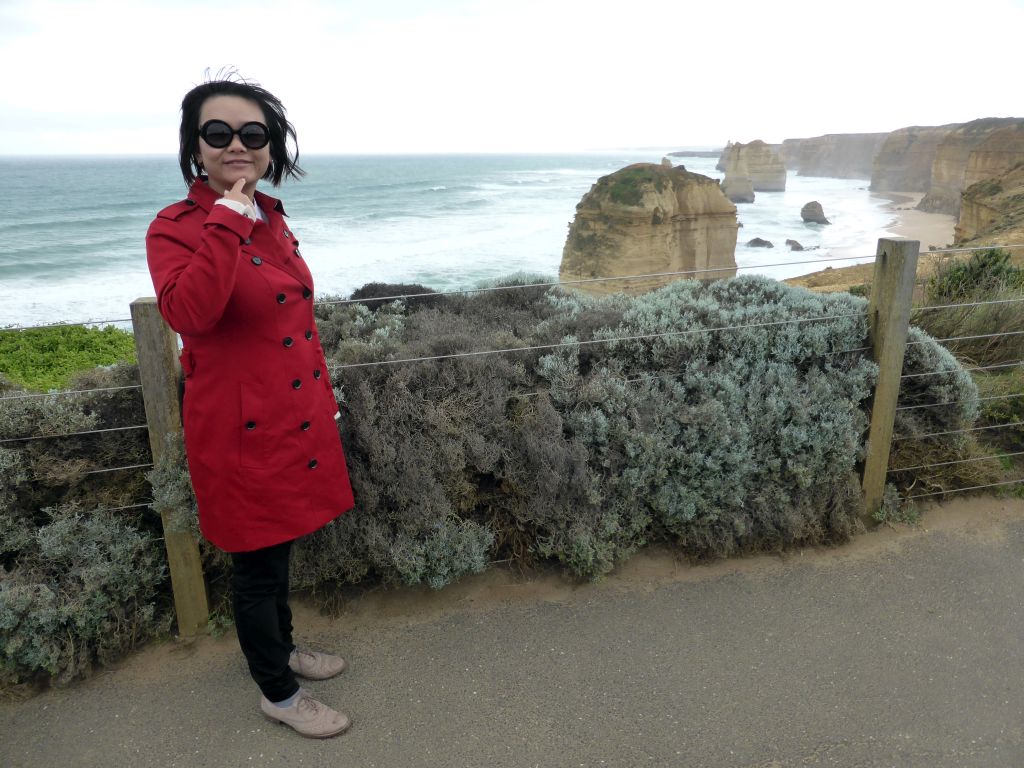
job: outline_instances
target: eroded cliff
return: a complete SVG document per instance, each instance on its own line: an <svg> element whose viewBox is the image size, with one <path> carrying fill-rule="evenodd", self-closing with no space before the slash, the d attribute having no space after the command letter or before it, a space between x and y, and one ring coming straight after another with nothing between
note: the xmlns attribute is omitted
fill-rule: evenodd
<svg viewBox="0 0 1024 768"><path fill-rule="evenodd" d="M820 176L825 177L867 179L871 178L874 158L888 134L884 133L863 133L859 134L830 134L809 138L784 140L782 147L782 153L787 168L793 169L792 160L785 159L796 155L796 169L799 176Z"/></svg>
<svg viewBox="0 0 1024 768"><path fill-rule="evenodd" d="M985 118L966 123L949 132L939 144L932 167L931 183L927 193L917 206L920 210L957 216L960 211L960 197L966 185L967 169L972 153L980 149L997 133L1007 129L1024 130L1024 118Z"/></svg>
<svg viewBox="0 0 1024 768"><path fill-rule="evenodd" d="M599 179L580 201L566 241L559 274L562 281L713 269L722 270L705 275L708 279L735 275L735 249L738 227L735 206L726 198L717 181L702 175L688 172L682 167L668 168L653 164L642 163L629 166ZM686 276L665 276L580 284L579 288L598 295L621 291L637 295Z"/></svg>
<svg viewBox="0 0 1024 768"><path fill-rule="evenodd" d="M873 162L870 189L875 192L897 191L902 192L928 192L931 181L932 168L939 145L952 130L958 128L962 124L950 124L942 126L910 126L891 132L883 142Z"/></svg>
<svg viewBox="0 0 1024 768"><path fill-rule="evenodd" d="M995 178L985 179L970 186L964 191L955 237L957 244L983 245L1016 245L1024 243L1024 160Z"/></svg>

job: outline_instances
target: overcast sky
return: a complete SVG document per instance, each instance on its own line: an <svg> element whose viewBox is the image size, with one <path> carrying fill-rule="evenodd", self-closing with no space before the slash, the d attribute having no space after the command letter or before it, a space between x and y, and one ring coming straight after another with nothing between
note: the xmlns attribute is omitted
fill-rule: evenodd
<svg viewBox="0 0 1024 768"><path fill-rule="evenodd" d="M193 0L0 0L0 154L175 153L181 97L210 70L232 65L282 98L297 128L303 153L564 151L632 147L682 147L761 139L772 142L827 133L887 131L910 125L936 125L991 116L1024 116L1024 99L1019 82L1024 0L972 0L968 3L906 0L811 1L553 0L478 2L467 0L290 0L286 2Z"/></svg>

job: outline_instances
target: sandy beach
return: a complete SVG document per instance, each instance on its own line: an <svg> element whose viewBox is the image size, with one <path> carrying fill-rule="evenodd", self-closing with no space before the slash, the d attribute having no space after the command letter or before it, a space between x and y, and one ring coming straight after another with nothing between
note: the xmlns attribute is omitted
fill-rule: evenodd
<svg viewBox="0 0 1024 768"><path fill-rule="evenodd" d="M921 251L949 247L953 242L957 219L951 215L918 211L915 207L923 197L923 193L902 193L897 192L877 195L891 201L887 207L894 215L888 229L894 236L921 241Z"/></svg>
<svg viewBox="0 0 1024 768"><path fill-rule="evenodd" d="M927 251L952 246L957 219L951 215L925 212L914 209L924 194L917 192L888 192L877 195L888 200L887 210L892 211L892 219L885 229L891 236L919 240L921 254L918 265L918 277L927 277L941 256L929 256ZM822 291L841 291L871 281L874 264L865 264L843 268L830 268L806 275L786 280L786 283Z"/></svg>

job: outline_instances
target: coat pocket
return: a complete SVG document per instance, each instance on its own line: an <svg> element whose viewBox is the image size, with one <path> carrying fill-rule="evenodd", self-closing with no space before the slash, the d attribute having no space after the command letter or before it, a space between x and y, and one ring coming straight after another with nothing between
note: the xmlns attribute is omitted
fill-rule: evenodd
<svg viewBox="0 0 1024 768"><path fill-rule="evenodd" d="M264 468L268 466L271 442L271 410L263 389L260 385L252 383L241 383L240 388L240 401L241 409L239 429L240 435L239 462L242 467L253 468Z"/></svg>

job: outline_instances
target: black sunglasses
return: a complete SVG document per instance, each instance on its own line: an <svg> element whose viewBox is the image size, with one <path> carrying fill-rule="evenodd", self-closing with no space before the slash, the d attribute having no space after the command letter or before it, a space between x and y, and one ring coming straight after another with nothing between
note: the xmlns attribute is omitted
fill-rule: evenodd
<svg viewBox="0 0 1024 768"><path fill-rule="evenodd" d="M250 149L261 149L269 143L270 137L267 126L259 122L248 122L242 125L237 131L232 129L229 124L221 120L214 119L208 121L201 126L199 134L208 145L214 148L224 148L230 145L233 139L234 135L238 135L243 145Z"/></svg>

